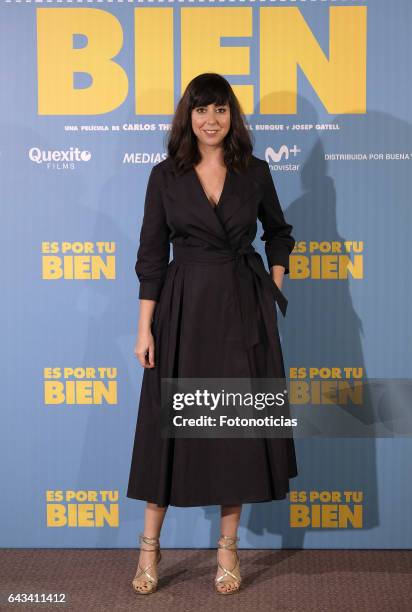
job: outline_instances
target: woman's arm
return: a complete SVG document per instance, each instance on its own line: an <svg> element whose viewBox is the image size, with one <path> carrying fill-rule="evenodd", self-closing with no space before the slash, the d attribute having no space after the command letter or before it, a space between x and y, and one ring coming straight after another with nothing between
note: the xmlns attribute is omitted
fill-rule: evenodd
<svg viewBox="0 0 412 612"><path fill-rule="evenodd" d="M134 351L143 367L154 367L154 340L151 331L151 325L155 308L165 279L170 253L169 230L161 197L161 176L155 165L151 171L148 182L145 199L143 220L140 235L140 240L135 268L140 284L139 292L140 306L140 312L138 324L138 335Z"/></svg>
<svg viewBox="0 0 412 612"><path fill-rule="evenodd" d="M158 301L164 281L170 254L169 230L161 196L161 173L155 165L151 171L148 182L145 199L143 220L140 235L140 241L135 268L140 284L139 299Z"/></svg>
<svg viewBox="0 0 412 612"><path fill-rule="evenodd" d="M153 313L156 305L156 301L143 299L140 302L140 311L138 323L138 328L136 341L134 349L134 353L140 363L144 367L153 368L155 364L154 356L155 350L154 338L151 329L151 324L153 317Z"/></svg>
<svg viewBox="0 0 412 612"><path fill-rule="evenodd" d="M284 266L276 265L271 268L271 276L274 281L281 291L282 288L284 274L285 270Z"/></svg>
<svg viewBox="0 0 412 612"><path fill-rule="evenodd" d="M295 240L291 233L293 226L287 223L280 205L268 162L264 162L263 173L263 182L264 194L259 206L258 213L258 217L261 222L264 231L260 238L265 242L265 250L268 264L272 278L278 287L281 289L284 275L289 273L289 256L293 249L295 244Z"/></svg>

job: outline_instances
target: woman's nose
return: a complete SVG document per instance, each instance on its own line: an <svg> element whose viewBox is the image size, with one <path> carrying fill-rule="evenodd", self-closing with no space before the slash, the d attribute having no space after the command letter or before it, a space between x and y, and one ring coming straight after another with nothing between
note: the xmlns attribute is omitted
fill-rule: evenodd
<svg viewBox="0 0 412 612"><path fill-rule="evenodd" d="M206 115L206 122L209 124L216 124L216 118L215 113L213 109L208 109Z"/></svg>

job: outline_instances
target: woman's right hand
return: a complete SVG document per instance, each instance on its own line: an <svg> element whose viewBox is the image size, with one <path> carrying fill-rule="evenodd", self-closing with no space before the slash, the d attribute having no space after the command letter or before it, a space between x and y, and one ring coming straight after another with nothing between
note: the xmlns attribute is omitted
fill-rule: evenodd
<svg viewBox="0 0 412 612"><path fill-rule="evenodd" d="M141 365L145 368L153 368L155 365L154 358L155 346L153 334L149 328L139 329L138 335L134 349L134 353Z"/></svg>

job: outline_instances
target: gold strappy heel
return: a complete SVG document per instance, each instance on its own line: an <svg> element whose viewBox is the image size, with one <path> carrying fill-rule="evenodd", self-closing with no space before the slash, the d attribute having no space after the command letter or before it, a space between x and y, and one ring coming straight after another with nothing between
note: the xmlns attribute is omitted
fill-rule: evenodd
<svg viewBox="0 0 412 612"><path fill-rule="evenodd" d="M138 563L137 571L132 583L132 585L135 591L140 594L148 594L152 593L156 590L158 579L152 576L148 571L155 563L157 564L161 561L161 556L159 538L145 536L141 533L139 536L140 543L144 543L155 547L153 548L144 548L140 545L140 550L153 551L158 550L157 558L142 569ZM145 576L142 579L141 576Z"/></svg>
<svg viewBox="0 0 412 612"><path fill-rule="evenodd" d="M237 542L240 537L234 537L221 535L218 542L218 548L224 548L233 551L236 558L236 562L233 568L230 570L226 569L218 560L218 565L224 573L222 575L215 579L215 588L217 593L226 595L227 594L231 594L239 591L241 582L240 571L240 562L237 550ZM234 586L229 590L221 590L218 586L228 583ZM226 542L220 542L221 538Z"/></svg>

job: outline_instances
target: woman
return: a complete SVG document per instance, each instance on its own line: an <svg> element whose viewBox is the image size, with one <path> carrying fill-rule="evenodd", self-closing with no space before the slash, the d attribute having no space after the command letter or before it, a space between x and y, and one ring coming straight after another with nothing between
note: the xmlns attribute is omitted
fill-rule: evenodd
<svg viewBox="0 0 412 612"><path fill-rule="evenodd" d="M222 594L237 592L241 581L237 548L237 532L243 503L285 498L289 488L289 479L297 475L293 438L180 439L160 437L160 378L245 378L250 377L283 378L285 373L277 325L276 299L284 315L287 301L280 290L284 274L289 272L289 255L296 243L291 234L292 226L285 221L267 163L251 154L253 148L239 104L228 82L219 74L207 73L198 76L189 83L176 109L168 144L168 157L153 168L149 177L135 270L140 282L140 315L135 353L144 370L127 497L147 501L138 568L132 584L137 593L152 593L157 585L157 565L161 558L159 536L168 505L181 506L221 505L221 536L218 543L215 589ZM262 259L251 245L257 230L257 217L262 221L266 255L272 276L266 272ZM173 246L173 261L169 262L170 242Z"/></svg>

